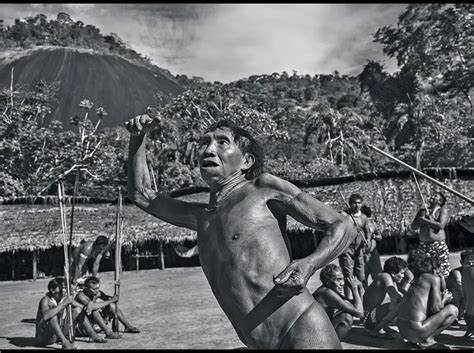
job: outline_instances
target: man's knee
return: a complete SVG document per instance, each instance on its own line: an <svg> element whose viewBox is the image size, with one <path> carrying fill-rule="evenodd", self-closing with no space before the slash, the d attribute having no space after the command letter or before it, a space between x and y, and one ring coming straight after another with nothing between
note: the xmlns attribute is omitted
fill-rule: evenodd
<svg viewBox="0 0 474 353"><path fill-rule="evenodd" d="M454 304L447 304L444 308L449 316L454 316L456 318L458 316L459 310Z"/></svg>
<svg viewBox="0 0 474 353"><path fill-rule="evenodd" d="M353 316L348 313L340 313L336 318L333 322L334 323L337 325L344 325L350 327L352 326L353 322Z"/></svg>

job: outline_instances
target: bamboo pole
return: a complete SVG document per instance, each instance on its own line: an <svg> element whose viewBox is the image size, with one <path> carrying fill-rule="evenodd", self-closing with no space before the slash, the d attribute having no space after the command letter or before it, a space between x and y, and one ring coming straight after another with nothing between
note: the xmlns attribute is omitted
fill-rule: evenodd
<svg viewBox="0 0 474 353"><path fill-rule="evenodd" d="M163 243L161 240L159 244L160 253L161 269L164 270L165 268L164 258Z"/></svg>
<svg viewBox="0 0 474 353"><path fill-rule="evenodd" d="M66 217L64 203L64 187L61 181L58 184L58 194L61 217L61 222L63 239L64 261L64 272L66 292L68 298L71 294L70 282L69 275L69 262L67 242L66 227L67 229L66 221ZM69 340L72 344L74 341L74 326L72 312L72 307L70 303L67 307L67 313L69 325L68 329L69 335Z"/></svg>
<svg viewBox="0 0 474 353"><path fill-rule="evenodd" d="M118 198L116 212L116 228L115 251L115 291L115 295L119 296L120 290L120 282L121 260L121 242L122 224L121 220L122 216L122 196L120 186L118 192ZM118 307L118 300L115 304L115 311L114 328L115 332L119 332Z"/></svg>
<svg viewBox="0 0 474 353"><path fill-rule="evenodd" d="M413 167L407 164L386 152L368 143L368 146L377 152L391 159L401 165L407 168L419 176L424 178L428 180L441 187L449 192L454 194L464 200L474 205L474 200L473 200L457 191L444 184Z"/></svg>
<svg viewBox="0 0 474 353"><path fill-rule="evenodd" d="M37 263L38 261L37 250L33 250L32 268L33 274L33 280L36 281L37 277Z"/></svg>
<svg viewBox="0 0 474 353"><path fill-rule="evenodd" d="M74 214L75 206L78 188L79 180L79 167L78 169L77 167L76 172L73 195L71 211L71 215L70 232L68 250L69 260L72 259L72 242L73 234Z"/></svg>

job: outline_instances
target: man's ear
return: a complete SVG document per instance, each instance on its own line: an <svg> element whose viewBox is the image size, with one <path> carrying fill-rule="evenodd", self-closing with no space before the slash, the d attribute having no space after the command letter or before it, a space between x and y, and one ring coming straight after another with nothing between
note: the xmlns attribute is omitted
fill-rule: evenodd
<svg viewBox="0 0 474 353"><path fill-rule="evenodd" d="M245 153L245 154L243 157L242 170L246 171L246 170L250 169L255 162L255 157L254 155L249 153Z"/></svg>

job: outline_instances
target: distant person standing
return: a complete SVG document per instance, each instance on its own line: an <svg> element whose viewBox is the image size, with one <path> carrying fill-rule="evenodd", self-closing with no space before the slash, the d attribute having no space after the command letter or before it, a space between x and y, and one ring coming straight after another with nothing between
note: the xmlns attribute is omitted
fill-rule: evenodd
<svg viewBox="0 0 474 353"><path fill-rule="evenodd" d="M464 251L460 253L460 260L461 266L456 268L451 271L446 281L446 288L451 291L453 295L453 299L452 303L459 309L458 319L463 319L465 307L465 297L463 289L462 281L463 269L470 266L469 254L472 252L468 251Z"/></svg>
<svg viewBox="0 0 474 353"><path fill-rule="evenodd" d="M449 215L446 205L446 197L440 192L435 192L430 199L430 204L428 210L422 209L418 212L412 223L412 229L419 229L419 248L431 256L436 256L440 261L439 272L443 277L447 278L450 272L449 251L446 241L446 234L444 229L449 219Z"/></svg>
<svg viewBox="0 0 474 353"><path fill-rule="evenodd" d="M351 194L349 200L349 208L345 210L345 212L348 218L353 220L357 228L357 235L345 252L338 256L339 264L346 279L354 275L359 281L364 282L366 278L365 269L364 252L367 244L366 239L366 226L368 218L361 210L363 198L358 194ZM348 288L346 287L346 295L350 295Z"/></svg>
<svg viewBox="0 0 474 353"><path fill-rule="evenodd" d="M364 287L367 288L368 284L368 275L370 275L373 281L378 273L382 273L382 267L379 253L377 247L377 242L381 240L382 236L375 222L372 217L372 212L369 206L363 205L361 208L361 212L367 216L366 230L366 234L367 244L365 248L365 262L365 280Z"/></svg>

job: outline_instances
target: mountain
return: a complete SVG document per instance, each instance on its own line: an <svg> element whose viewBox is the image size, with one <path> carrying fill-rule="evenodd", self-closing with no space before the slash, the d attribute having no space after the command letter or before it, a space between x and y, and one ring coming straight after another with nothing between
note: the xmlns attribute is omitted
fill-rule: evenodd
<svg viewBox="0 0 474 353"><path fill-rule="evenodd" d="M101 127L112 127L120 124L137 114L144 112L147 106L156 106L158 102L153 96L160 91L167 96L174 96L184 91L182 87L168 76L160 72L129 61L117 55L101 54L89 49L82 49L54 47L42 47L38 49L19 51L12 51L4 50L0 58L0 88L10 88L11 71L14 67L14 86L20 85L26 88L33 88L40 80L47 81L61 81L58 93L58 104L54 106L51 114L46 118L45 123L49 123L53 120L58 120L62 122L65 129L69 129L71 125L69 119L75 115L82 115L78 105L81 100L88 99L94 103L94 108L103 107L109 115L101 122Z"/></svg>

